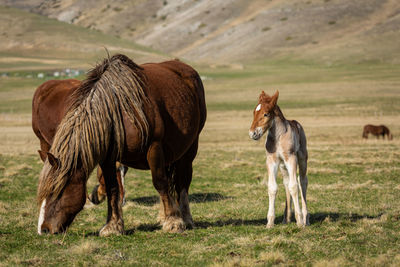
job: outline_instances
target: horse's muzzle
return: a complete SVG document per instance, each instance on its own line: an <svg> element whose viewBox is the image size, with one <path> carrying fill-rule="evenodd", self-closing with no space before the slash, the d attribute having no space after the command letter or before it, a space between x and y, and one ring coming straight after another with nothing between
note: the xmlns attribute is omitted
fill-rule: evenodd
<svg viewBox="0 0 400 267"><path fill-rule="evenodd" d="M262 137L263 133L262 129L263 128L259 127L257 128L253 131L249 130L249 137L254 140L258 140Z"/></svg>

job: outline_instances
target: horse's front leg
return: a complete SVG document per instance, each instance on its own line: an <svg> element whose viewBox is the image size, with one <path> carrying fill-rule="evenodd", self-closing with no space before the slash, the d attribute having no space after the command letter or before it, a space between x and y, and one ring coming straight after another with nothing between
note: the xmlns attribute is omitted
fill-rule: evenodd
<svg viewBox="0 0 400 267"><path fill-rule="evenodd" d="M124 224L122 216L122 202L119 185L116 175L116 165L114 161L110 163L106 163L101 165L103 173L107 196L108 209L107 222L105 226L100 230L99 235L102 236L108 236L113 234L117 235L124 234Z"/></svg>
<svg viewBox="0 0 400 267"><path fill-rule="evenodd" d="M185 230L185 225L181 217L180 211L176 201L170 194L170 185L166 174L165 167L165 160L163 151L162 146L160 142L153 142L150 147L148 151L147 158L152 175L153 184L156 189L160 195L161 207L163 210L163 217L161 222L164 231L174 233L181 232Z"/></svg>
<svg viewBox="0 0 400 267"><path fill-rule="evenodd" d="M274 226L275 214L275 200L278 188L276 180L277 172L279 163L277 159L271 154L272 155L267 155L267 160L266 160L268 171L268 187L269 205L267 217L268 220L267 225L268 228L272 228Z"/></svg>

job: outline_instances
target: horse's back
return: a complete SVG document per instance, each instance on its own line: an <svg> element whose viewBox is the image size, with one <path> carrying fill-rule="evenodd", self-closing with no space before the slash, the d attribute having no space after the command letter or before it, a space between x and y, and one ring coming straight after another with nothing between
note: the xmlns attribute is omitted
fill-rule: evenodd
<svg viewBox="0 0 400 267"><path fill-rule="evenodd" d="M147 80L150 84L151 97L163 105L168 113L175 121L181 119L180 127L198 127L198 134L202 129L206 119L206 108L204 90L200 77L197 72L190 66L178 60L174 60L158 63L142 64ZM193 112L198 113L199 125L193 125L193 119L197 119Z"/></svg>
<svg viewBox="0 0 400 267"><path fill-rule="evenodd" d="M66 110L67 103L66 100L79 86L81 82L73 79L69 79L65 80L48 80L37 88L34 94L32 102L32 126L33 130L39 139L45 139L48 144L53 137L57 127L63 117Z"/></svg>

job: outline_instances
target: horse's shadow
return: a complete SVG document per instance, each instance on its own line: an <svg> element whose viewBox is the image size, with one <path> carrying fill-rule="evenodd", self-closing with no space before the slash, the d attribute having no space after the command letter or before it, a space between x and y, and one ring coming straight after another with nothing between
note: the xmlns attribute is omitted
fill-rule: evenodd
<svg viewBox="0 0 400 267"><path fill-rule="evenodd" d="M218 193L214 193L212 192L210 193L200 193L190 194L189 197L189 202L194 203L198 203L211 202L223 200L230 197L227 197ZM159 201L159 196L153 195L155 196L150 196L134 198L127 199L127 201L132 202L134 202L140 205L148 206L152 206L158 203Z"/></svg>
<svg viewBox="0 0 400 267"><path fill-rule="evenodd" d="M354 222L364 219L377 219L381 217L384 213L381 213L375 216L368 215L341 213L319 212L310 214L310 225L314 225L321 224L326 221L335 222L341 220L348 220ZM212 227L237 226L261 226L267 224L267 218L253 219L248 220L244 219L235 219L231 219L212 221L195 221L195 228L200 229L206 229ZM130 235L137 231L151 232L162 229L159 224L142 224L137 227L126 231L126 235ZM281 225L283 220L283 215L276 217L275 221L276 225ZM294 224L296 220L292 219L292 223Z"/></svg>
<svg viewBox="0 0 400 267"><path fill-rule="evenodd" d="M317 212L315 213L311 213L309 218L310 222L310 225L315 225L324 223L325 221L334 222L341 220L348 220L352 222L355 222L362 219L376 219L381 217L383 213L381 213L375 216L364 214L356 214L328 212ZM206 229L212 227L237 226L259 226L267 224L267 218L251 219L236 219L232 218L224 220L210 221L194 221L195 228L200 229ZM217 193L197 193L189 195L189 201L193 203L200 203L218 201L231 198ZM149 223L147 224L141 224L137 227L126 230L125 235L133 235L136 231L149 232L153 232L161 229L162 227L157 223ZM134 202L140 205L151 206L159 203L159 197L155 195L153 196L140 197L128 199L128 201ZM276 225L283 224L283 215L276 217L275 222ZM86 235L98 235L98 233L93 232ZM294 214L292 214L292 223L295 223Z"/></svg>

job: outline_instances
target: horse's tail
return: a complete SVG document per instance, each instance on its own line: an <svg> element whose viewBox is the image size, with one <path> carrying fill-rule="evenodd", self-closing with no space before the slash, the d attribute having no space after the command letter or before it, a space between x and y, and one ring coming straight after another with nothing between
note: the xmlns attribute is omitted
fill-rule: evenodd
<svg viewBox="0 0 400 267"><path fill-rule="evenodd" d="M177 201L178 199L177 187L176 166L173 162L172 164L166 167L166 174L168 181L168 192L170 196L172 196L173 199Z"/></svg>
<svg viewBox="0 0 400 267"><path fill-rule="evenodd" d="M199 97L199 103L201 118L199 130L201 131L203 128L206 120L207 114L207 110L205 100L205 96L203 84L201 79L200 75L196 72L193 83L194 83L194 87L196 88L198 97Z"/></svg>

